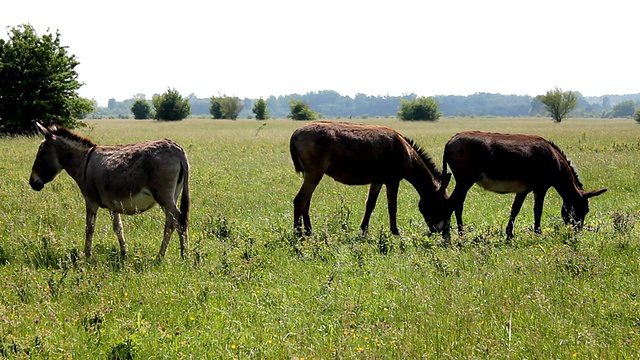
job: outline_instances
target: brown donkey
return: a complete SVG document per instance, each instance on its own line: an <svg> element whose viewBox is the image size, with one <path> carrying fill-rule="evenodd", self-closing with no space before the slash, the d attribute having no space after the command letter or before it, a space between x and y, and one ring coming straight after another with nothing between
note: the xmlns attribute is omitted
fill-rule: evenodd
<svg viewBox="0 0 640 360"><path fill-rule="evenodd" d="M399 234L396 221L398 185L402 179L407 179L420 195L419 209L431 231L440 231L444 225L446 198L446 189L450 175L441 181L438 177L439 173L434 163L420 147L394 130L386 127L373 125L360 125L348 123L318 121L299 127L292 135L290 141L290 150L295 170L304 174L304 181L294 200L294 228L297 234L301 236L301 217L307 234L311 234L311 224L309 214L310 201L314 190L325 173L339 182L349 185L363 185L370 184L365 213L360 226L363 232L367 229L371 214L374 209L382 184L386 185L390 226L392 234Z"/></svg>
<svg viewBox="0 0 640 360"><path fill-rule="evenodd" d="M512 238L514 222L526 197L530 192L534 192L534 232L541 233L540 223L545 195L549 187L554 187L563 200L562 215L564 222L572 225L577 229L581 229L586 215L589 211L588 199L603 193L608 189L585 192L573 164L555 144L538 136L490 133L475 131L457 133L445 145L443 160L443 175L447 172L448 163L456 180L456 186L450 198L449 214L455 210L459 233L463 234L463 223L462 218L463 204L468 191L475 183L487 190L499 193L516 193L506 231L507 238Z"/></svg>
<svg viewBox="0 0 640 360"><path fill-rule="evenodd" d="M113 218L113 228L119 241L122 258L126 256L126 247L120 214L137 214L147 210L157 203L161 206L166 215L163 239L158 256L163 258L173 232L177 228L180 238L181 255L185 258L187 251L188 219L190 204L189 186L188 182L189 166L184 150L170 139L156 140L127 145L99 146L89 139L79 136L64 128L53 125L46 128L36 122L37 129L46 137L40 145L30 176L30 186L38 192L64 169L78 184L86 203L86 235L84 252L87 257L91 257L96 214L99 207L105 208L111 211ZM180 211L176 205L177 199L181 192Z"/></svg>

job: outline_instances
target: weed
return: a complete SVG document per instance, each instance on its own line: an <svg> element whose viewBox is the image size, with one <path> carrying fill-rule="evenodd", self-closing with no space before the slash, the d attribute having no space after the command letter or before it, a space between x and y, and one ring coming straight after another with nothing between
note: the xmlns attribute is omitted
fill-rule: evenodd
<svg viewBox="0 0 640 360"><path fill-rule="evenodd" d="M612 213L611 218L613 223L613 227L616 232L627 235L631 233L638 219L638 215L628 212L620 210L617 210Z"/></svg>
<svg viewBox="0 0 640 360"><path fill-rule="evenodd" d="M112 348L108 356L108 360L132 360L136 358L137 354L137 350L135 342L131 338L127 338L116 344Z"/></svg>

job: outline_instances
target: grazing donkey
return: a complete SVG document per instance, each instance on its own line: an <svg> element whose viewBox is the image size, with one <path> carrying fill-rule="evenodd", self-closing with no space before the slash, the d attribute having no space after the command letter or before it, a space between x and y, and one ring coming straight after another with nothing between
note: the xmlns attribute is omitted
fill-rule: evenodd
<svg viewBox="0 0 640 360"><path fill-rule="evenodd" d="M555 144L538 136L490 133L475 131L457 133L446 143L443 158L443 175L447 172L448 163L456 180L456 186L450 198L449 214L455 211L459 234L463 234L463 223L462 218L463 204L468 191L475 183L487 190L499 193L516 193L506 231L507 238L513 238L514 221L526 197L530 192L534 192L534 233L541 233L540 223L544 200L547 190L553 186L563 199L562 214L564 222L573 226L577 229L581 229L586 215L589 211L588 199L604 193L607 189L585 192L574 165Z"/></svg>
<svg viewBox="0 0 640 360"><path fill-rule="evenodd" d="M120 214L137 214L147 210L157 203L161 206L166 216L163 239L158 256L163 258L173 232L177 228L180 238L181 256L185 257L187 253L188 220L190 201L188 178L189 174L189 164L184 150L170 139L156 140L126 145L104 146L97 145L91 140L73 133L67 129L53 125L47 128L36 122L36 127L45 137L39 147L30 178L30 186L37 191L41 190L45 184L51 181L64 169L78 184L86 203L86 223L85 256L90 257L92 253L92 240L95 228L96 213L99 207L105 208L111 211L113 218L113 228L119 241L122 258L126 257L126 247ZM180 211L176 205L177 199L181 192Z"/></svg>
<svg viewBox="0 0 640 360"><path fill-rule="evenodd" d="M386 185L390 226L392 234L399 234L396 221L397 197L400 181L406 178L420 194L419 209L431 231L440 231L444 225L445 210L447 196L446 191L450 175L446 176L444 180L438 178L439 173L430 157L410 139L387 127L372 125L360 125L342 122L317 121L303 126L294 131L290 139L290 151L295 170L304 174L304 181L294 200L294 229L298 235L302 235L301 222L302 217L307 235L311 234L311 224L309 214L310 201L314 190L325 173L337 181L349 185L363 185L370 184L365 213L360 226L364 233L367 229L371 214L374 209L382 184Z"/></svg>

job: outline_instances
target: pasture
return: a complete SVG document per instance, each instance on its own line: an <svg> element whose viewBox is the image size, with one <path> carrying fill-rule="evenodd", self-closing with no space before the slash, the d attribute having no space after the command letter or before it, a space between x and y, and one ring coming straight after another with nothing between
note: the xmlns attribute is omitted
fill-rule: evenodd
<svg viewBox="0 0 640 360"><path fill-rule="evenodd" d="M637 358L640 350L640 126L632 120L568 119L557 125L549 119L475 119L445 118L436 123L406 122L389 119L353 120L390 126L419 143L441 168L443 144L458 131L475 130L536 134L555 142L576 165L586 191L607 187L610 191L592 200L583 231L577 234L563 224L560 214L561 199L552 188L546 197L541 236L533 233L533 198L529 195L515 224L515 238L507 242L504 233L514 195L498 195L473 186L465 202L466 235L447 242L438 235L428 236L426 225L417 208L418 194L403 180L398 196L398 225L401 236L390 235L385 195L381 195L365 236L359 230L368 186L348 187L325 176L313 196L310 213L315 235L302 241L293 236L293 199L303 180L294 171L289 154L289 135L304 123L286 120L250 120L228 121L195 119L166 123L126 120L95 120L76 132L101 144L120 144L169 137L186 149L191 167L190 258L181 260L177 236L172 239L164 262L155 262L165 218L160 209L122 218L130 256L122 262L109 214L102 208L97 217L93 259L83 259L85 204L75 182L64 172L37 193L27 183L40 138L2 138L0 147L0 358L225 358L290 359L363 358Z"/></svg>

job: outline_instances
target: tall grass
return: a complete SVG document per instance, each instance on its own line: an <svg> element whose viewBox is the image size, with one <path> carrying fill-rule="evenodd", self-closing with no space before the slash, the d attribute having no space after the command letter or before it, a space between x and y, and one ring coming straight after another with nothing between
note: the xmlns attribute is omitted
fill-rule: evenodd
<svg viewBox="0 0 640 360"><path fill-rule="evenodd" d="M126 143L169 136L187 150L192 169L191 258L182 261L174 239L163 263L153 261L160 245L164 217L158 208L123 219L130 257L122 262L107 212L98 212L94 259L83 259L84 206L81 194L69 176L64 173L38 193L29 189L28 178L39 140L35 138L8 138L0 140L0 176L0 320L0 358L320 358L635 358L640 351L639 226L638 170L640 166L638 125L630 120L569 119L558 125L547 119L445 119L433 124L380 119L362 120L391 126L419 143L440 163L444 144L455 132L471 129L539 134L557 143L574 161L587 190L605 187L610 191L592 200L584 231L577 234L563 226L560 216L561 199L552 189L546 200L541 235L533 234L532 198L527 200L515 226L516 239L507 243L503 234L513 196L492 194L474 186L468 196L464 211L469 233L446 242L438 236L429 237L417 208L418 194L403 181L398 199L400 237L389 234L385 197L380 197L366 236L358 231L368 188L343 186L327 177L320 183L310 207L315 236L301 240L292 235L292 200L303 180L294 171L288 154L288 138L300 122L277 120L268 122L195 120L170 123L143 121L97 120L78 132L101 144Z"/></svg>

